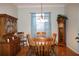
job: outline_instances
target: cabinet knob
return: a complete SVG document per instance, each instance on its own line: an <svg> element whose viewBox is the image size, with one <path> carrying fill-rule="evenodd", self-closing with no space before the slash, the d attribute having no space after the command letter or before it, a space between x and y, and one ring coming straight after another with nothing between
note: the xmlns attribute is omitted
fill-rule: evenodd
<svg viewBox="0 0 79 59"><path fill-rule="evenodd" d="M7 39L8 44L9 43L9 39Z"/></svg>

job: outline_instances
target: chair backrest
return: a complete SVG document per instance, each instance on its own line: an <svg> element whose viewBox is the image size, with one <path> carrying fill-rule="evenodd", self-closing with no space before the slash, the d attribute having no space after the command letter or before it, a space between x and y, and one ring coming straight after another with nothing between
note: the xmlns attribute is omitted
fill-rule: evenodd
<svg viewBox="0 0 79 59"><path fill-rule="evenodd" d="M28 46L32 44L33 41L31 35L29 34L26 35L27 40L27 44Z"/></svg>
<svg viewBox="0 0 79 59"><path fill-rule="evenodd" d="M52 37L52 42L53 40L52 44L55 44L56 40L56 38L57 34L55 33L53 33L51 39Z"/></svg>
<svg viewBox="0 0 79 59"><path fill-rule="evenodd" d="M17 33L19 38L22 39L23 39L24 33L25 32L19 32Z"/></svg>
<svg viewBox="0 0 79 59"><path fill-rule="evenodd" d="M45 37L46 36L46 32L37 32L36 35L37 33L37 37Z"/></svg>
<svg viewBox="0 0 79 59"><path fill-rule="evenodd" d="M42 55L46 56L44 55L49 55L50 53L51 45L51 41L49 40L43 41L39 40L35 40L34 42L35 46L35 50L34 50L36 55L44 56Z"/></svg>
<svg viewBox="0 0 79 59"><path fill-rule="evenodd" d="M30 35L28 33L26 36L27 39L30 39Z"/></svg>

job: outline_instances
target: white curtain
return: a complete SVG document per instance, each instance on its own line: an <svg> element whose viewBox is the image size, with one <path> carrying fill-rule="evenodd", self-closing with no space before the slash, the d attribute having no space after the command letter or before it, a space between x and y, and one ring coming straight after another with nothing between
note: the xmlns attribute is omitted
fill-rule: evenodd
<svg viewBox="0 0 79 59"><path fill-rule="evenodd" d="M31 29L32 37L36 37L36 32L46 32L46 37L49 37L51 33L51 25L50 20L51 16L50 18L50 12L46 12L44 13L43 14L43 18L44 16L43 20L45 21L40 20L40 16L41 14L36 13L32 13L31 16Z"/></svg>

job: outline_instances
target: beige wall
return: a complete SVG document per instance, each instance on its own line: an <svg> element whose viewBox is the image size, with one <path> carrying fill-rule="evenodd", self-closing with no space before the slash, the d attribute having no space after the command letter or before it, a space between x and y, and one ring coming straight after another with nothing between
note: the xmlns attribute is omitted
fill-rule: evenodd
<svg viewBox="0 0 79 59"><path fill-rule="evenodd" d="M22 8L18 8L18 18L20 19L18 20L18 31L26 32L26 33L31 33L31 14L32 12L36 12L39 13L41 10L40 10L40 5L39 6L28 6L28 7L22 7ZM46 6L44 5L43 10L44 12L46 11L46 12L51 12L51 32L56 32L57 33L58 30L56 18L57 19L57 16L58 14L64 14L64 6L52 6L52 5L50 5L48 6L46 5ZM47 7L46 7L47 6Z"/></svg>
<svg viewBox="0 0 79 59"><path fill-rule="evenodd" d="M75 39L79 31L79 4L68 4L65 9L66 14L68 17L66 30L67 36L66 34L67 39L66 37L67 46L76 52L79 53L79 44L78 44L76 39Z"/></svg>
<svg viewBox="0 0 79 59"><path fill-rule="evenodd" d="M0 3L0 14L7 14L12 16L17 17L17 9L15 5L7 3Z"/></svg>

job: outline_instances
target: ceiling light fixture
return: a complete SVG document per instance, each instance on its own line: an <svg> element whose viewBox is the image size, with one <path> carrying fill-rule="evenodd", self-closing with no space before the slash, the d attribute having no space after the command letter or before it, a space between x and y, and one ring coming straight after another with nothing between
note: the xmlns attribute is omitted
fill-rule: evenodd
<svg viewBox="0 0 79 59"><path fill-rule="evenodd" d="M43 19L43 7L41 2L41 19Z"/></svg>

